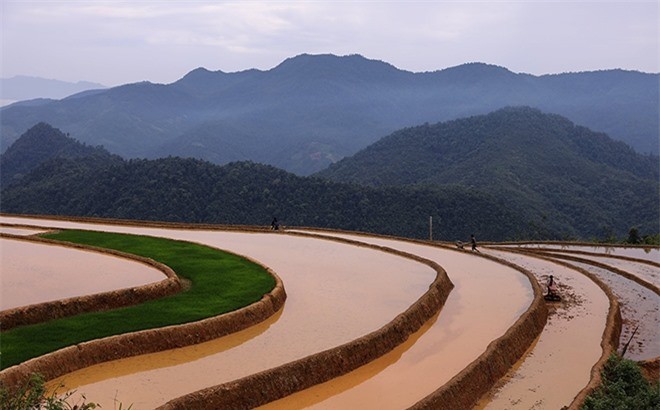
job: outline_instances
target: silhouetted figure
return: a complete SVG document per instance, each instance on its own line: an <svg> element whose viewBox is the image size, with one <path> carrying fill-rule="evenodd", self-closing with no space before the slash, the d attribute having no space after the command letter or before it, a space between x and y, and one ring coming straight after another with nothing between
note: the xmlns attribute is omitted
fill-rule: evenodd
<svg viewBox="0 0 660 410"><path fill-rule="evenodd" d="M276 217L274 217L271 223L271 229L274 230L278 230L279 228L279 224Z"/></svg>
<svg viewBox="0 0 660 410"><path fill-rule="evenodd" d="M553 275L550 275L547 284L547 294L550 295L554 293L556 293L557 290L556 283L555 283Z"/></svg>
<svg viewBox="0 0 660 410"><path fill-rule="evenodd" d="M474 234L472 234L471 237L472 251L476 251L478 252L476 240Z"/></svg>
<svg viewBox="0 0 660 410"><path fill-rule="evenodd" d="M558 288L555 280L554 279L553 275L550 275L548 279L547 286L547 294L544 296L545 300L552 301L560 301L561 299L558 292Z"/></svg>

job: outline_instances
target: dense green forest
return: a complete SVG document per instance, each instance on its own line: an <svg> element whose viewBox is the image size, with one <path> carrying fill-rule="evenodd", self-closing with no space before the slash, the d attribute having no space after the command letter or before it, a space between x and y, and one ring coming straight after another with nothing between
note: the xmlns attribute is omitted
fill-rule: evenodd
<svg viewBox="0 0 660 410"><path fill-rule="evenodd" d="M88 158L50 160L22 179L21 183L3 191L0 208L3 212L41 214L89 216L150 220L237 224L268 225L275 216L285 226L327 227L426 238L429 232L429 216L435 216L434 232L437 238L468 240L470 233L476 233L482 239L524 238L533 234L525 222L521 220L503 204L480 192L458 187L447 187L436 189L406 188L370 188L332 182L310 177L299 177L273 167L249 162L241 162L220 166L194 159L169 158L156 160L131 160L116 164L99 166L97 161Z"/></svg>
<svg viewBox="0 0 660 410"><path fill-rule="evenodd" d="M109 162L121 160L119 156L114 156L101 147L92 147L68 137L61 132L44 123L39 123L31 128L0 157L0 189L20 180L23 176L42 163L55 158L72 158L91 157L100 162Z"/></svg>
<svg viewBox="0 0 660 410"><path fill-rule="evenodd" d="M387 165L386 185L342 176L347 182L331 181L329 177L303 177L266 165L245 161L219 166L206 161L173 157L154 160L140 159L124 160L99 148L86 147L46 124L39 124L22 136L0 159L0 175L12 177L1 194L0 211L12 213L43 214L228 224L268 225L274 216L284 225L337 228L428 239L429 217L433 218L434 239L467 240L472 233L480 240L562 239L607 239L626 236L632 226L640 236L657 233L658 207L657 170L650 170L644 161L655 160L634 153L622 143L612 152L598 144L610 140L601 135L594 137L597 145L583 147L590 173L583 173L581 162L564 153L551 159L560 176L550 172L542 157L524 157L520 152L532 151L506 144L504 134L487 137L500 143L478 150L479 142L470 140L470 124L488 128L494 124L483 123L485 116L460 121L405 129L374 145L374 149L391 153L368 166L357 166L368 150L355 156L356 175L366 178L378 178L379 162ZM534 118L549 119L567 127L567 120L524 108L503 110L494 115L502 120L501 129L522 129L521 121L530 121ZM384 150L392 140L414 142L419 135L438 146L429 150L420 144L419 151L434 154L446 149L442 144L456 145L459 152L443 157L420 157L410 153L405 144ZM445 137L442 143L435 140L433 130L457 125L467 127L457 142ZM328 170L328 174L350 168L351 161L347 160ZM480 151L490 152L502 171L492 167ZM589 136L588 130L579 129L584 134L573 143L580 147ZM526 145L548 151L550 146L537 141ZM517 161L502 156L505 150L518 152ZM551 140L545 128L538 128L544 140ZM581 191L570 184L584 179ZM61 152L61 157L34 153ZM469 177L484 175L483 184ZM569 142L564 140L557 149L562 152ZM450 175L443 183L438 182L443 173ZM31 169L16 168L29 162ZM615 165L632 171L615 171ZM477 133L477 140L487 138Z"/></svg>
<svg viewBox="0 0 660 410"><path fill-rule="evenodd" d="M528 107L509 107L484 115L429 125L407 128L394 133L348 158L342 160L316 175L331 180L377 187L388 186L443 186L451 184L474 188L507 202L509 207L529 221L541 221L543 226L555 231L569 226L568 234L580 237L598 237L604 235L623 235L630 227L637 226L647 233L657 233L660 219L660 205L658 157L638 154L625 144L611 140L607 135L577 126L562 116L546 114Z"/></svg>

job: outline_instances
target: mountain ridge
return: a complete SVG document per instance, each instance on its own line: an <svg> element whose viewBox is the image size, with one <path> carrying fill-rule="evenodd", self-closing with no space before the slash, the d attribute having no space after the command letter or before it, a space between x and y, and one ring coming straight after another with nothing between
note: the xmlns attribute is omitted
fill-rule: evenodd
<svg viewBox="0 0 660 410"><path fill-rule="evenodd" d="M301 175L307 175L322 169L340 158L351 155L382 137L400 128L486 113L509 105L526 105L562 115L581 125L603 132L632 146L640 152L657 153L660 146L657 92L659 75L620 70L546 76L513 73L506 68L482 63L471 63L430 72L416 73L401 70L388 63L359 56L301 55L286 60L270 70L248 70L231 73L197 68L171 84L134 83L112 88L98 93L27 107L6 107L2 109L3 124L0 136L2 152L22 133L37 122L44 121L68 131L78 139L92 145L102 145L112 152L128 158L143 157L150 158L191 153L202 159L222 158L226 161L246 159L270 164ZM224 150L228 146L242 146L242 156L236 158Z"/></svg>
<svg viewBox="0 0 660 410"><path fill-rule="evenodd" d="M19 75L7 78L0 78L0 100L19 101L31 100L40 98L57 99L61 99L77 93L92 89L103 89L108 88L104 85L99 83L84 81L71 82L53 79L48 79L34 76Z"/></svg>

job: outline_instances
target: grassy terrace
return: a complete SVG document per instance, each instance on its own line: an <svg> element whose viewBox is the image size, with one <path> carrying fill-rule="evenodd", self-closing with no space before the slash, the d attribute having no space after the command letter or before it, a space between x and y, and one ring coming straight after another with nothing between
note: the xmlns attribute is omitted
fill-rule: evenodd
<svg viewBox="0 0 660 410"><path fill-rule="evenodd" d="M179 277L189 280L191 285L189 289L178 294L138 305L109 311L88 313L38 324L20 327L0 333L1 345L1 368L6 368L24 361L67 346L90 340L123 333L195 321L235 310L260 300L263 295L273 289L276 281L260 266L235 255L197 244L160 238L111 233L71 230L43 236L51 239L78 243L113 249L154 259L172 268Z"/></svg>

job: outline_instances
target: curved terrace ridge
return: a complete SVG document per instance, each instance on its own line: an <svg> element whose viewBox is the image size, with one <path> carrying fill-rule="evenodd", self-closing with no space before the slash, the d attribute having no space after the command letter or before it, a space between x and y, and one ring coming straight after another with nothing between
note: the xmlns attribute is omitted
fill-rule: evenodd
<svg viewBox="0 0 660 410"><path fill-rule="evenodd" d="M253 407L264 404L322 382L329 380L372 361L402 344L442 307L453 285L441 266L416 254L395 250L400 256L416 258L423 263L430 262L437 275L429 290L408 309L380 328L347 343L243 377L187 394L171 401L161 407L165 409L194 407L197 402L201 406L230 406ZM533 302L503 336L491 342L485 352L448 382L412 407L416 409L436 408L440 405L455 408L470 408L529 351L545 327L548 312L538 282L541 277L509 262L488 254L488 246L484 246L484 257L516 268L528 277L533 289ZM610 353L616 351L622 327L622 320L618 297L595 273L571 264L566 261L586 263L587 252L574 252L574 256L565 257L552 251L533 248L512 248L496 246L490 249L513 251L530 259L537 258L578 272L588 278L605 294L603 329L599 330L600 352L588 375L589 379L569 405L570 409L578 409L587 394L600 382L600 372ZM159 223L151 224L133 220L129 226L146 226L171 229L200 229L223 230L217 226ZM388 252L394 250L386 246L363 243L359 240L343 238L338 241L355 246L364 246ZM634 281L657 294L657 287L620 269L621 274L610 266L610 270ZM328 240L326 235L293 232L286 235L311 237ZM248 227L242 232L264 232L264 227ZM443 271L448 283L438 284L439 273ZM409 241L429 245L438 245L427 241ZM633 260L653 266L658 263ZM92 218L91 223L108 223ZM111 221L112 225L123 225L121 221ZM657 359L648 361L657 367ZM79 218L61 219L78 222ZM241 228L232 227L227 231L237 231ZM355 232L343 232L352 235L362 235ZM455 252L462 252L450 247L444 247ZM625 261L636 258L619 257ZM604 268L604 264L591 264ZM424 298L429 299L417 306Z"/></svg>
<svg viewBox="0 0 660 410"><path fill-rule="evenodd" d="M166 278L158 282L137 286L88 295L84 295L12 308L0 311L0 320L3 332L17 327L75 315L87 312L99 311L140 304L146 301L160 298L180 292L183 288L181 280L171 268L153 259L115 250L96 247L87 245L61 242L36 236L30 236L0 233L0 238L59 246L110 255L139 262L162 272Z"/></svg>
<svg viewBox="0 0 660 410"><path fill-rule="evenodd" d="M6 387L11 389L18 386L25 381L34 373L40 373L47 381L71 372L95 364L115 359L149 353L200 343L242 330L268 318L281 309L286 298L286 293L281 279L269 268L253 260L224 251L222 252L235 258L241 258L260 267L274 282L274 286L256 302L239 309L193 322L114 335L75 344L19 363L0 372L0 381ZM95 300L94 295L90 295L90 305ZM105 300L106 295L102 295L97 301Z"/></svg>

